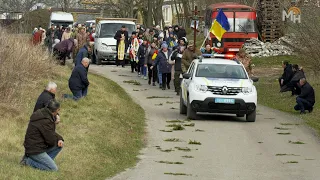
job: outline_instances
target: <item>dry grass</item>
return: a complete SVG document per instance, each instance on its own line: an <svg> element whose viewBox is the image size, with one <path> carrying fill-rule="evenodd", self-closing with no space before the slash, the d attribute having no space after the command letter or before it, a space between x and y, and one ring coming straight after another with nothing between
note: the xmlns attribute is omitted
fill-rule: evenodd
<svg viewBox="0 0 320 180"><path fill-rule="evenodd" d="M137 160L136 156L143 145L142 139L144 132L144 112L142 108L134 103L121 87L112 81L96 75L89 75L90 86L88 96L78 102L71 100L65 100L61 101L61 95L65 93L69 93L68 80L71 72L68 68L55 65L45 55L40 47L30 47L27 41L15 38L5 34L0 34L0 90L1 106L0 111L1 115L0 120L0 141L1 145L0 152L0 179L24 179L28 180L47 179L104 179L113 175L135 164ZM23 143L26 128L37 97L42 91L48 80L52 80L58 84L58 90L57 99L62 102L61 115L61 122L57 127L57 131L65 138L65 146L63 150L56 160L59 170L57 173L42 172L28 167L20 167L19 162L24 152Z"/></svg>

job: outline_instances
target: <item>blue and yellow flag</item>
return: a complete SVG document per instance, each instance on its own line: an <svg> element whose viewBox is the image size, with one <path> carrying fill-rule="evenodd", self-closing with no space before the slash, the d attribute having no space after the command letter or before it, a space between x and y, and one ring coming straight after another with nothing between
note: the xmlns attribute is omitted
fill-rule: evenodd
<svg viewBox="0 0 320 180"><path fill-rule="evenodd" d="M229 31L230 27L230 25L226 16L222 10L223 9L220 9L217 16L216 17L213 23L211 29L210 27L210 32L215 35L218 40L221 41L222 37L225 32Z"/></svg>

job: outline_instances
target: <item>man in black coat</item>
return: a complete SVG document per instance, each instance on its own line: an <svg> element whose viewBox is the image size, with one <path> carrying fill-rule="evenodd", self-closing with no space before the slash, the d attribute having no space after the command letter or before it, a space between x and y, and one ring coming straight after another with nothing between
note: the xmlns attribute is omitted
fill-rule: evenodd
<svg viewBox="0 0 320 180"><path fill-rule="evenodd" d="M88 91L89 82L87 76L88 71L87 70L86 68L89 66L89 61L91 61L87 58L84 58L81 63L82 64L77 65L73 70L71 76L69 80L69 87L71 91L73 94L73 98L74 100L78 100L81 98L86 96Z"/></svg>
<svg viewBox="0 0 320 180"><path fill-rule="evenodd" d="M118 48L121 40L124 40L125 46L125 52L123 53L126 53L129 46L129 38L128 31L127 31L125 26L123 25L120 30L117 31L114 37L117 41L116 49L117 49L116 65L119 66L120 64L120 60L118 58ZM125 60L122 60L121 62L121 64L123 68L125 64Z"/></svg>
<svg viewBox="0 0 320 180"><path fill-rule="evenodd" d="M305 78L301 78L299 83L301 87L301 93L296 99L297 105L293 108L297 111L301 110L300 111L301 114L305 114L306 113L305 110L307 110L311 113L313 111L313 107L315 103L315 95L313 87L307 82Z"/></svg>
<svg viewBox="0 0 320 180"><path fill-rule="evenodd" d="M291 64L290 65L288 61L284 61L282 64L282 66L284 69L284 71L282 75L279 79L280 88L289 83L293 75L292 65Z"/></svg>
<svg viewBox="0 0 320 180"><path fill-rule="evenodd" d="M41 109L47 106L47 105L51 100L55 99L55 94L57 90L57 86L56 83L52 82L49 82L46 88L40 95L38 98L34 108L34 111L32 112L38 111L36 110Z"/></svg>
<svg viewBox="0 0 320 180"><path fill-rule="evenodd" d="M299 83L300 79L305 78L305 76L303 70L299 68L300 67L296 64L292 65L292 77L288 83L285 84L287 85L282 86L280 92L292 91L292 96L296 95L300 95L301 91Z"/></svg>
<svg viewBox="0 0 320 180"><path fill-rule="evenodd" d="M53 171L57 171L58 168L54 161L55 158L62 149L64 143L64 139L59 134L55 132L56 126L55 117L58 113L60 109L60 104L54 100L51 100L45 108L40 109L33 113L30 119L28 127L26 132L24 144L25 150L25 154L22 159L20 163L22 165L26 165L42 170Z"/></svg>

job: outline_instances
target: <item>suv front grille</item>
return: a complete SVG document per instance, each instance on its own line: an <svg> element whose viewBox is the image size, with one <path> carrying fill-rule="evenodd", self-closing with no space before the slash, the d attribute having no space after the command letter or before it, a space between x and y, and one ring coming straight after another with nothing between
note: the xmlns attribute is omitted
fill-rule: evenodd
<svg viewBox="0 0 320 180"><path fill-rule="evenodd" d="M226 87L227 89L226 93L225 93L222 91L224 87L210 86L208 86L208 91L210 91L214 94L221 95L236 95L240 93L242 88L236 87Z"/></svg>

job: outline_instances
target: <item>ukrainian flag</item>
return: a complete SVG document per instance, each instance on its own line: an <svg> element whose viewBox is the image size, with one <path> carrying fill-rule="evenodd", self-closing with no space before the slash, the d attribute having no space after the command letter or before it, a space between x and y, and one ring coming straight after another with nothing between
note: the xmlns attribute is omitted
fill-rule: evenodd
<svg viewBox="0 0 320 180"><path fill-rule="evenodd" d="M221 41L223 34L229 30L230 29L230 25L226 16L222 10L223 9L220 9L217 16L214 21L211 28L210 27L210 32L215 35L218 40Z"/></svg>

